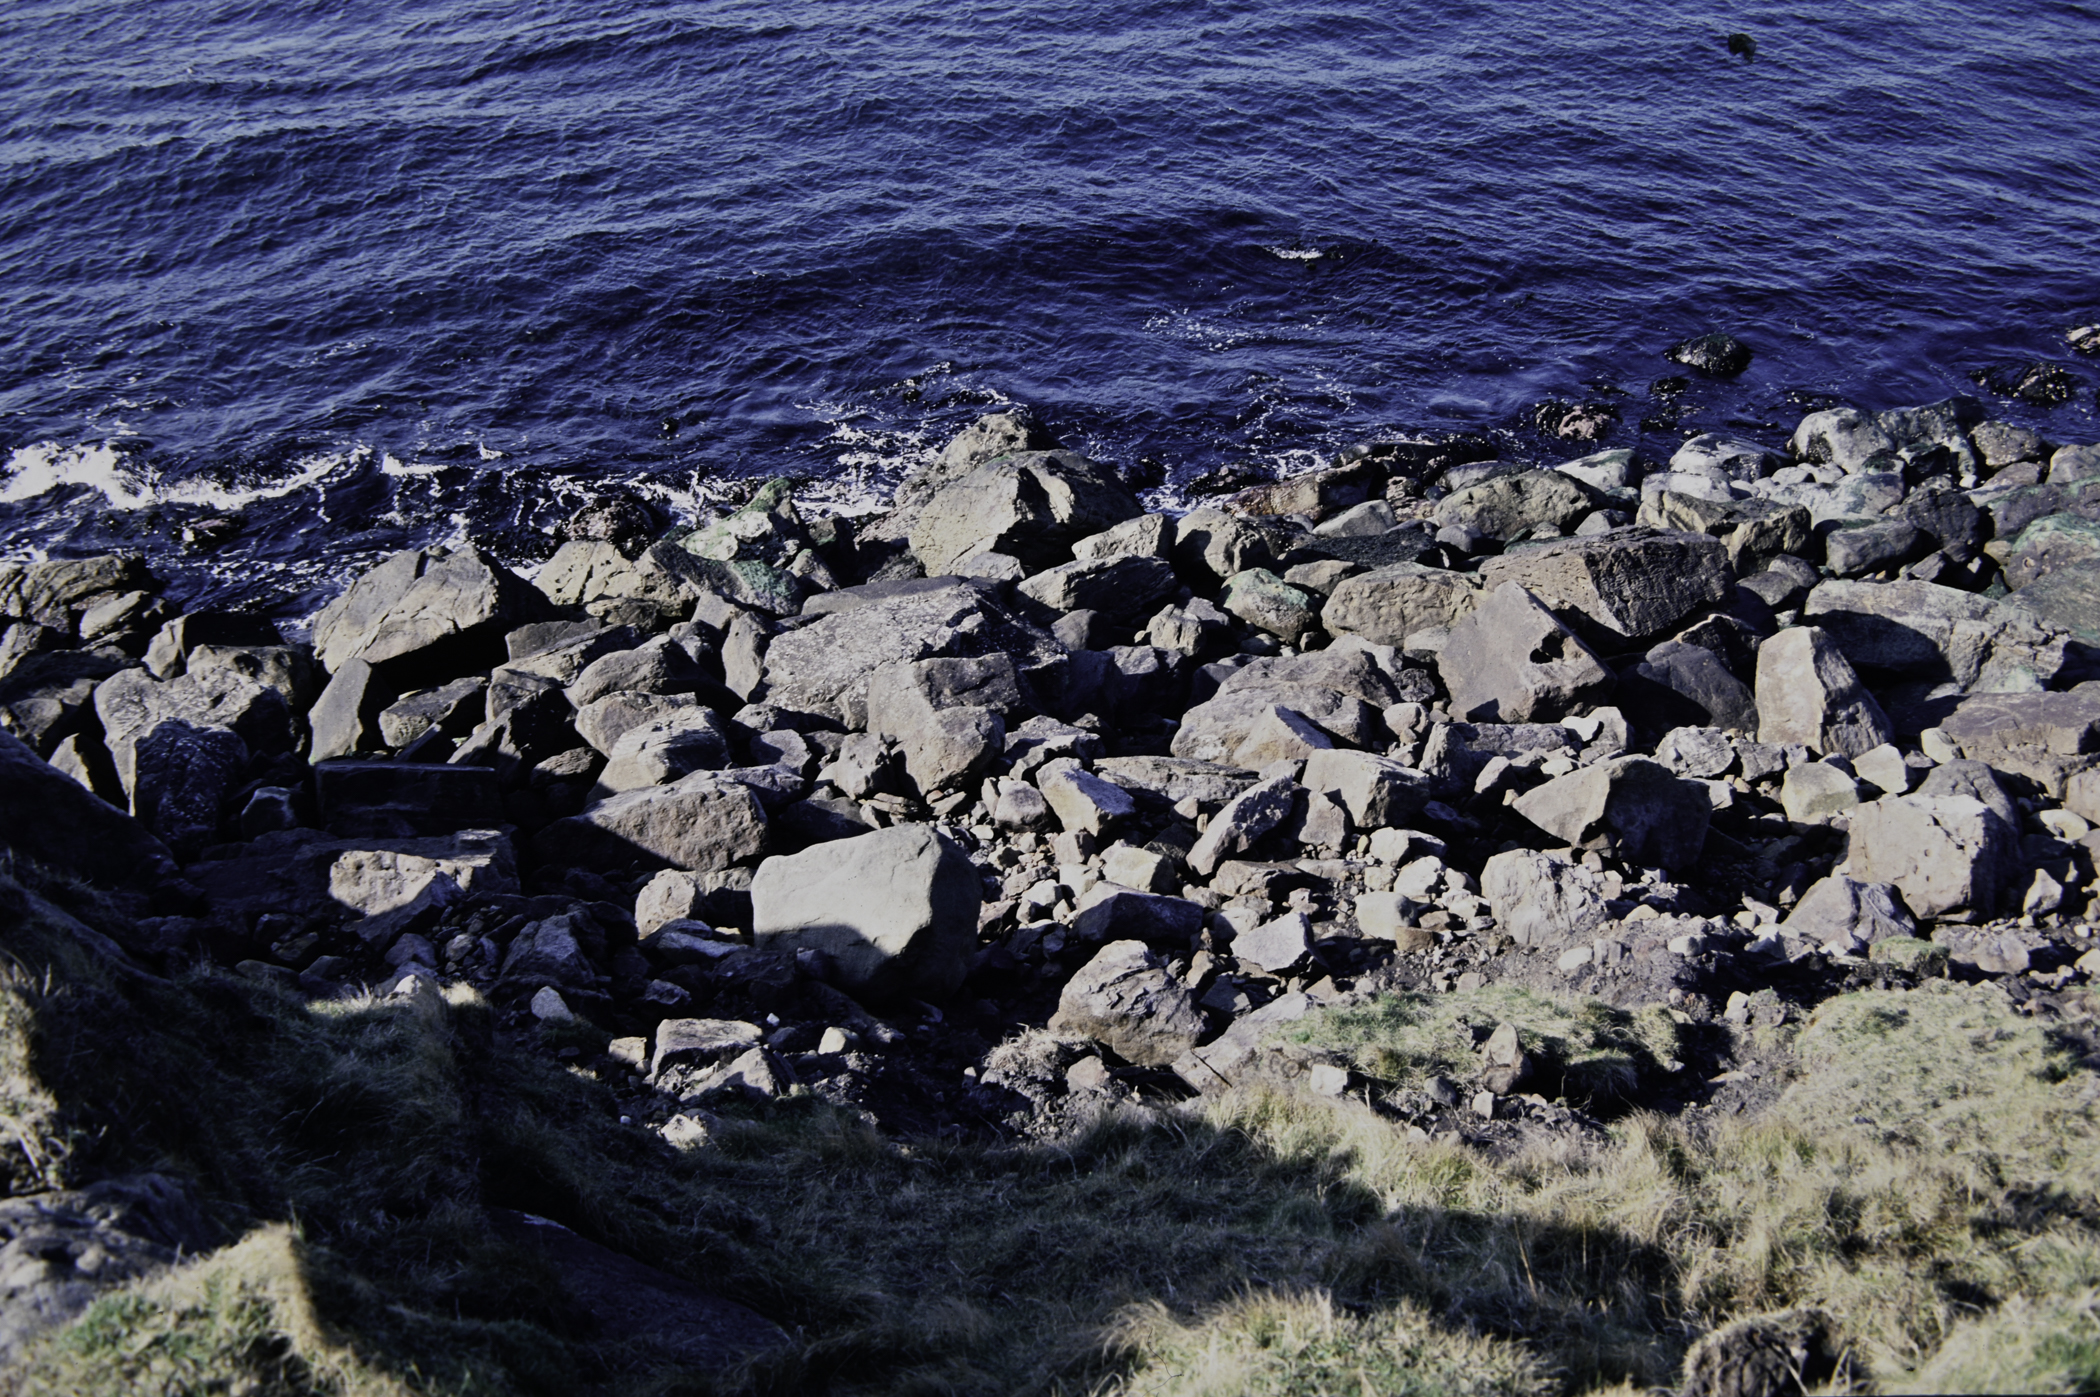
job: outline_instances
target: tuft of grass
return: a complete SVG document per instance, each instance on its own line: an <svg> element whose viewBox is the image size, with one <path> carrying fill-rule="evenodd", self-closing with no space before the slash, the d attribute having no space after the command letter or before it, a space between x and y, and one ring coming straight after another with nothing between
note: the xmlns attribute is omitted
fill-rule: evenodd
<svg viewBox="0 0 2100 1397"><path fill-rule="evenodd" d="M1522 1048L1533 1061L1532 1090L1588 1107L1608 1109L1626 1101L1644 1081L1673 1070L1681 1050L1680 1025L1660 1005L1629 1012L1589 998L1509 986L1491 986L1456 994L1394 993L1360 1005L1312 1014L1280 1034L1286 1040L1342 1053L1365 1075L1383 1081L1416 1086L1439 1074L1464 1083L1480 1072L1479 1046L1498 1026L1515 1026Z"/></svg>
<svg viewBox="0 0 2100 1397"><path fill-rule="evenodd" d="M1100 1391L1127 1397L1323 1397L1331 1393L1376 1393L1396 1397L1545 1397L1556 1389L1535 1355L1508 1341L1450 1332L1414 1304L1403 1303L1360 1317L1337 1310L1331 1296L1317 1292L1303 1295L1252 1295L1233 1300L1196 1323L1183 1323L1156 1301L1124 1311L1113 1323L1110 1342L1127 1357L1127 1371Z"/></svg>
<svg viewBox="0 0 2100 1397"><path fill-rule="evenodd" d="M1473 1382L1521 1393L1674 1386L1685 1351L1704 1333L1755 1314L1812 1306L1892 1385L2073 1387L2082 1382L2100 1273L2096 1074L1993 991L1941 989L1843 996L1804 1027L1797 1048L1815 1068L1760 1120L1702 1125L1626 1112L1606 1143L1564 1142L1499 1163L1455 1144L1412 1139L1365 1106L1271 1083L1170 1111L1119 1110L1047 1146L883 1139L807 1098L713 1124L706 1145L682 1152L619 1120L610 1095L537 1044L509 1047L473 993L318 1004L215 973L171 983L117 973L87 950L95 907L68 909L0 875L9 965L0 985L6 1111L51 1165L10 1176L15 1192L146 1167L190 1178L234 1244L164 1277L119 1289L30 1353L13 1382L20 1391L723 1394L1353 1392ZM1425 1001L1408 995L1300 1025L1306 1041L1391 1059L1394 1073L1470 1073L1476 1037L1511 1021L1530 1052L1594 1092L1667 1063L1677 1025L1574 1000L1492 990ZM491 1207L519 1208L760 1310L796 1341L731 1373L696 1374L599 1343L547 1262L488 1224Z"/></svg>

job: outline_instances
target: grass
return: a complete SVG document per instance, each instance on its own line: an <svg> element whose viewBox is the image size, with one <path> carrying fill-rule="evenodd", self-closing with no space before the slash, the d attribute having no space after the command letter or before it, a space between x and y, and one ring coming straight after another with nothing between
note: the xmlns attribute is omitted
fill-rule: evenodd
<svg viewBox="0 0 2100 1397"><path fill-rule="evenodd" d="M1674 1385L1688 1346L1731 1320L1801 1305L1826 1310L1869 1372L1891 1390L2072 1390L2100 1383L2099 1088L2078 1044L2018 1015L1992 990L1949 987L1840 997L1802 1028L1794 1048L1813 1069L1760 1119L1701 1128L1624 1109L1625 1094L1678 1050L1674 1020L1574 1000L1487 990L1326 1013L1287 1030L1387 1080L1471 1073L1476 1040L1506 1021L1571 1094L1620 1103L1609 1143L1568 1142L1497 1163L1456 1144L1413 1139L1364 1105L1267 1085L1170 1113L1124 1111L1052 1146L879 1139L805 1097L717 1125L703 1147L681 1152L618 1119L609 1096L547 1052L502 1047L489 1008L472 995L308 1005L269 987L208 973L170 984L112 973L83 940L116 914L90 894L20 872L0 882L7 962L0 986L0 1105L17 1140L11 1192L153 1167L194 1179L228 1244L179 1270L114 1291L36 1349L0 1391L332 1393L1121 1393L1605 1392ZM598 1242L747 1302L790 1330L794 1344L731 1373L684 1372L596 1340L546 1264L487 1225L494 1206L551 1216Z"/></svg>

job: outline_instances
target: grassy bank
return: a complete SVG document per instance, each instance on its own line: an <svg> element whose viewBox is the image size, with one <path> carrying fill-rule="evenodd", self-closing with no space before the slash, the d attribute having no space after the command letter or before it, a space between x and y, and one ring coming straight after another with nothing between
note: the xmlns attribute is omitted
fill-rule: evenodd
<svg viewBox="0 0 2100 1397"><path fill-rule="evenodd" d="M115 974L89 944L107 909L86 891L23 873L0 884L8 957L0 1014L14 1193L151 1168L194 1179L225 1244L183 1268L108 1294L7 1379L12 1392L1051 1393L1581 1392L1675 1384L1687 1349L1710 1329L1760 1312L1816 1306L1875 1386L1902 1391L2068 1390L2100 1383L2100 1083L2084 1042L2019 1016L1995 990L1952 987L1845 995L1787 1036L1801 1079L1761 1118L1699 1126L1626 1111L1605 1140L1567 1138L1496 1163L1458 1144L1415 1138L1362 1103L1267 1087L1171 1113L1114 1116L1053 1147L884 1141L804 1098L718 1123L703 1146L679 1152L620 1120L601 1089L533 1044L505 1045L488 1007L469 995L308 1005L268 987L214 975L170 983ZM1328 1016L1301 1029L1386 1082L1469 1070L1465 1030L1509 1021L1562 1082L1622 1091L1671 1052L1668 1022L1565 1001L1448 995ZM545 1259L488 1226L493 1207L540 1213L626 1254L744 1301L789 1329L794 1344L733 1373L681 1373L593 1336Z"/></svg>

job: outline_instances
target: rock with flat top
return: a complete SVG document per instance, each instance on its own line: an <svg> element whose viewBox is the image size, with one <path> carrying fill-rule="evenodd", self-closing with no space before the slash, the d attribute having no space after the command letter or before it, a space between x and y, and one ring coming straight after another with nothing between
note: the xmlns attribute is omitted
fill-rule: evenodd
<svg viewBox="0 0 2100 1397"><path fill-rule="evenodd" d="M1618 642L1667 633L1698 613L1725 601L1732 582L1729 559L1720 541L1695 533L1639 528L1521 548L1484 561L1479 571L1480 582L1490 592L1511 581L1520 585L1545 606L1600 641Z"/></svg>
<svg viewBox="0 0 2100 1397"><path fill-rule="evenodd" d="M757 856L764 848L768 825L763 807L747 785L722 774L702 770L665 785L628 791L594 802L578 815L551 822L534 837L533 849L542 861L568 867L610 868L671 866L692 871L719 871Z"/></svg>

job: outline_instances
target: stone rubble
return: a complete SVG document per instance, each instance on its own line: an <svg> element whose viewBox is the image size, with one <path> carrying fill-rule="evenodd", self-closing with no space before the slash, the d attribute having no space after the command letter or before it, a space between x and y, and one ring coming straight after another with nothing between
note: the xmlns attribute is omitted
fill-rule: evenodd
<svg viewBox="0 0 2100 1397"><path fill-rule="evenodd" d="M702 1136L709 1104L812 1093L897 1128L1047 1133L1110 1101L1175 1098L1278 1072L1335 1095L1378 1087L1276 1032L1319 1006L1496 984L1571 990L1729 1033L1787 1020L1840 989L1945 975L1996 980L2032 1014L2089 1018L2100 968L2091 921L2100 797L2100 500L2082 491L2100 448L2052 445L1959 399L1903 412L1815 411L1784 446L1699 436L1661 463L1616 450L1544 468L1429 442L1374 443L1328 467L1171 518L1015 413L975 423L874 519L808 519L779 481L733 512L657 539L573 535L530 583L475 545L399 553L352 582L303 640L252 614L176 611L136 559L0 563L0 841L139 899L138 955L164 969L209 960L322 997L431 979L472 983L517 1028L583 1024L612 1045L581 1064L616 1086L635 1119ZM1432 1083L1419 1117L1468 1130L1570 1110L1523 1095L1529 1064L1513 1033L1487 1037L1476 1081ZM1732 373L1726 345L1687 342L1683 363Z"/></svg>

